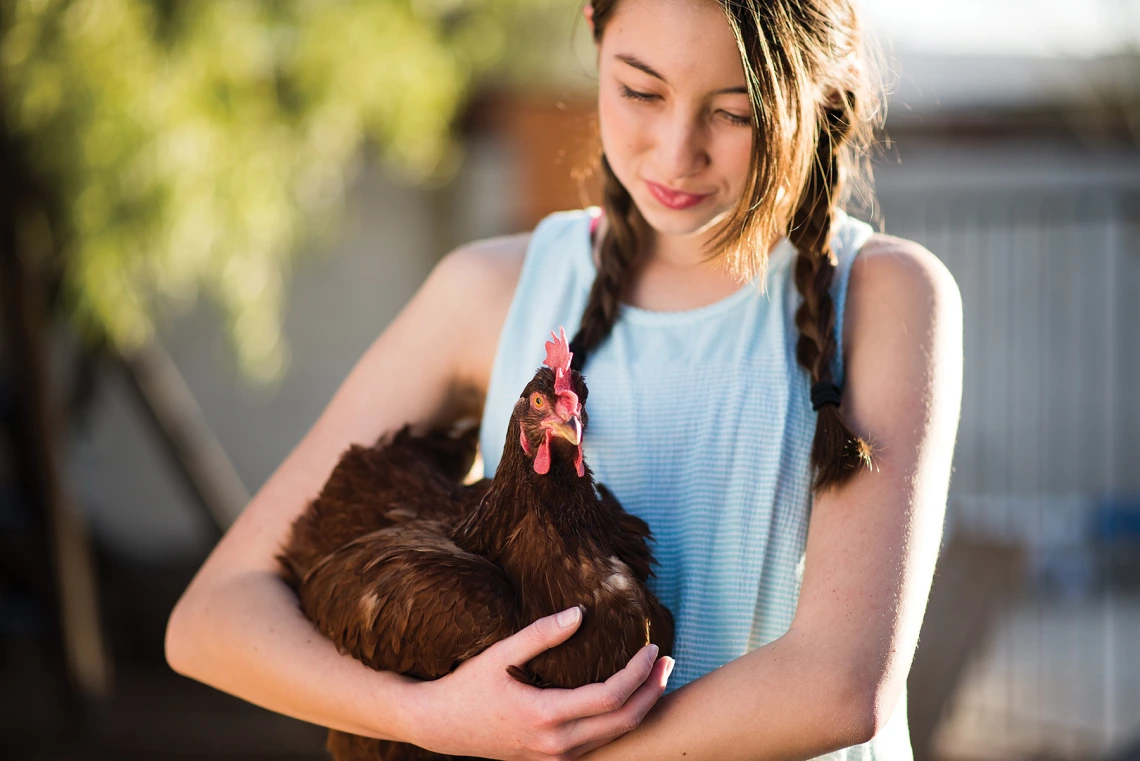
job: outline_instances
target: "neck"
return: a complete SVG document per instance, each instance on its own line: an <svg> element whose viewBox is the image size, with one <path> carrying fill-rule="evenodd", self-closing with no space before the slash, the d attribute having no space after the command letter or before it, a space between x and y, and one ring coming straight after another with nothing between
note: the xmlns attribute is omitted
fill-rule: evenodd
<svg viewBox="0 0 1140 761"><path fill-rule="evenodd" d="M700 251L687 249L673 241L674 247L654 250L647 256L638 260L631 277L625 298L631 305L654 311L679 311L697 308L713 303L736 292L744 283L726 267L723 257L708 262L700 260ZM671 244L666 236L657 235L655 245Z"/></svg>
<svg viewBox="0 0 1140 761"><path fill-rule="evenodd" d="M664 233L653 228L637 215L637 236L640 243L640 250L634 260L644 264L661 265L680 270L706 270L715 268L715 263L705 261L704 251L708 243L712 240L719 217L706 224L700 231L683 235ZM596 266L599 262L600 244L609 228L609 221L607 215L603 214L593 235L593 258Z"/></svg>
<svg viewBox="0 0 1140 761"><path fill-rule="evenodd" d="M698 232L683 234L676 234L659 231L646 225L640 237L643 242L643 250L637 260L650 266L690 273L704 273L722 270L717 260L709 261L704 253L715 234L717 220L713 220Z"/></svg>
<svg viewBox="0 0 1140 761"><path fill-rule="evenodd" d="M571 447L559 447L552 455L551 469L545 474L534 473L532 461L518 445L518 423L512 420L504 453L492 485L477 509L457 527L452 539L463 549L480 555L501 567L518 589L539 608L558 603L558 575L566 573L568 559L576 568L583 551L593 554L608 547L608 539L618 528L607 524L607 516L598 509L592 474L587 465L583 476L577 476Z"/></svg>

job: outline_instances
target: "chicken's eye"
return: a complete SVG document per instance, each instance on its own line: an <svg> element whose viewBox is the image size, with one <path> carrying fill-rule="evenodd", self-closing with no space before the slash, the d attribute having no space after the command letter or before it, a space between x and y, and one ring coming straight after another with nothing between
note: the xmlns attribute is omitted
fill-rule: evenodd
<svg viewBox="0 0 1140 761"><path fill-rule="evenodd" d="M544 400L540 394L536 393L532 397L532 404L535 409L541 409L544 405Z"/></svg>

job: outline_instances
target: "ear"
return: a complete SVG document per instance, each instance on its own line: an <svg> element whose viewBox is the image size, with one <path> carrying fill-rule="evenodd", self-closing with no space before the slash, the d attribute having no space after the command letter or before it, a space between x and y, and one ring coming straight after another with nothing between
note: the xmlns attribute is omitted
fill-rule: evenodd
<svg viewBox="0 0 1140 761"><path fill-rule="evenodd" d="M594 31L593 15L594 11L591 3L587 2L583 7L583 14L590 29L592 35Z"/></svg>

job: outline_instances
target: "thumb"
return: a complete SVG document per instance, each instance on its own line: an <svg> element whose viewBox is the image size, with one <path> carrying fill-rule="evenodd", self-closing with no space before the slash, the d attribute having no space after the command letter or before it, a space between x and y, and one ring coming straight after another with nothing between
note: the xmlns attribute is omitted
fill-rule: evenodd
<svg viewBox="0 0 1140 761"><path fill-rule="evenodd" d="M556 614L539 619L515 634L497 643L494 647L500 650L498 654L503 661L504 666L521 666L543 652L560 644L569 638L580 626L583 616L583 608L579 605Z"/></svg>

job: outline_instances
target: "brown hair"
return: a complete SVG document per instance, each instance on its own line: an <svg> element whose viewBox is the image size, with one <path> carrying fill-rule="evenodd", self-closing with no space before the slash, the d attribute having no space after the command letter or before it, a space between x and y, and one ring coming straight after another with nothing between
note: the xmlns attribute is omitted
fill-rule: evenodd
<svg viewBox="0 0 1140 761"><path fill-rule="evenodd" d="M831 367L837 348L834 310L830 290L837 262L829 240L834 211L843 207L858 178L869 189L870 169L866 159L876 125L881 122L880 97L870 73L869 47L865 44L852 0L718 0L734 34L743 63L755 125L749 177L739 203L723 222L704 253L707 259L722 257L736 275L747 280L766 271L769 245L786 234L797 250L793 280L803 300L794 318L800 333L796 358L815 384L833 382ZM627 190L619 183L603 153L600 160L607 227L599 248L599 266L578 331L571 345L575 368L580 370L588 354L606 338L618 316L619 305L632 273L640 236L648 228ZM813 491L842 483L863 466L872 466L872 446L850 430L836 404L819 408L811 458L815 473ZM594 39L599 45L619 0L592 0Z"/></svg>

